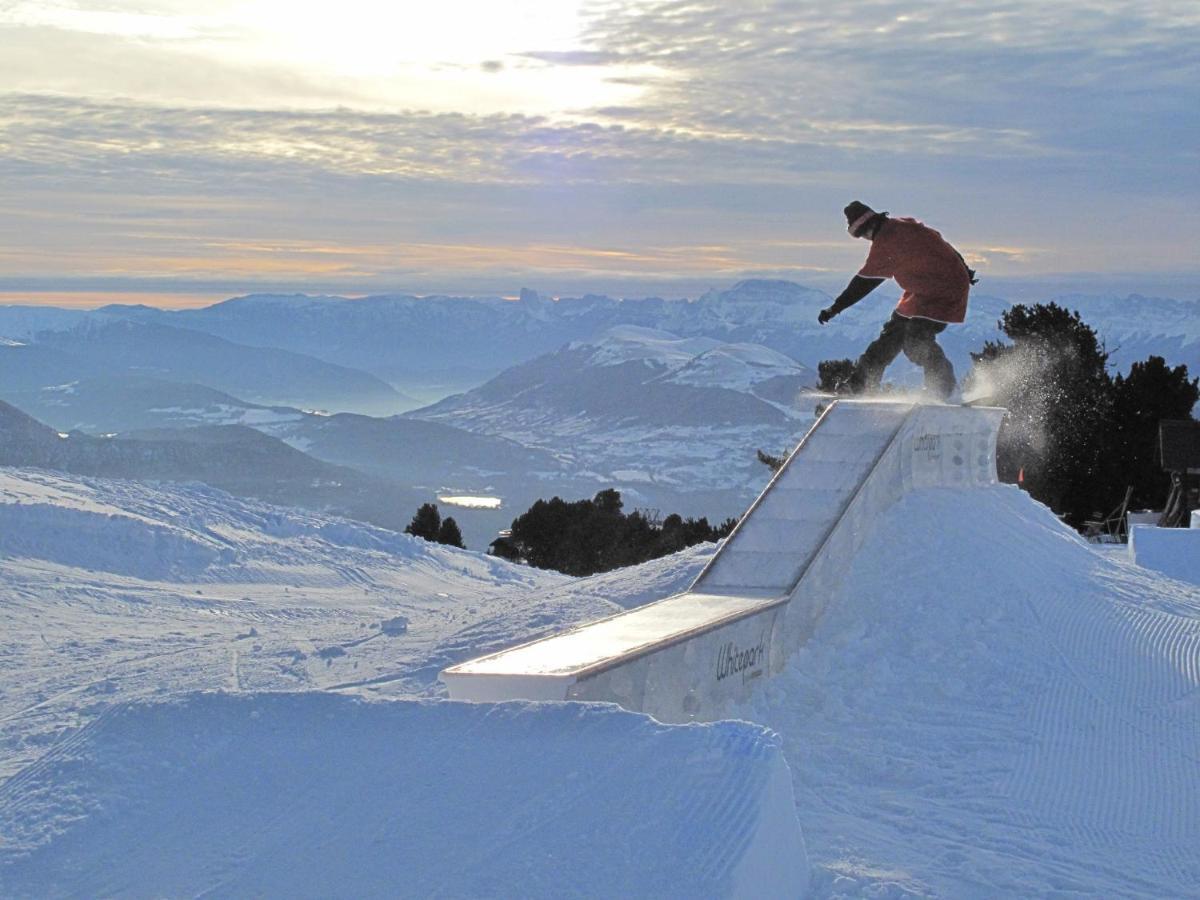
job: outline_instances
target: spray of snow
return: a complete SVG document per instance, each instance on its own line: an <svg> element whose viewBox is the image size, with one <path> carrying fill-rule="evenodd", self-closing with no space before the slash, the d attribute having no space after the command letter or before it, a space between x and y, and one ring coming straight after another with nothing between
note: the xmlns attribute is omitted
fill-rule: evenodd
<svg viewBox="0 0 1200 900"><path fill-rule="evenodd" d="M1007 398L1021 397L1020 415L1006 417L1005 435L1038 454L1046 452L1048 446L1047 415L1061 387L1045 374L1061 367L1069 358L1070 350L1022 344L1012 346L1003 355L990 359L977 361L963 382L962 398L966 404L985 400L1005 407Z"/></svg>

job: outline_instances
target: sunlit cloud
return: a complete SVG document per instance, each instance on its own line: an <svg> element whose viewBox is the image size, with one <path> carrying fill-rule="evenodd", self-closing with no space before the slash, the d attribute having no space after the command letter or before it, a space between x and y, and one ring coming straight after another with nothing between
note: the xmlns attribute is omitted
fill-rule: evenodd
<svg viewBox="0 0 1200 900"><path fill-rule="evenodd" d="M987 247L965 246L960 249L968 263L975 266L987 266L998 262L1027 263L1046 253L1045 249L1026 247Z"/></svg>
<svg viewBox="0 0 1200 900"><path fill-rule="evenodd" d="M54 91L99 99L130 97L165 104L315 108L343 105L379 110L410 109L478 114L505 112L541 114L577 105L596 105L634 100L640 91L609 79L610 72L589 67L547 78L541 67L521 65L523 51L532 46L577 47L583 22L574 0L523 0L519 3L447 0L432 4L383 4L370 0L339 0L338 4L256 0L199 4L157 0L108 0L104 2L23 2L0 8L0 36L6 52L0 56L0 82L13 91Z"/></svg>
<svg viewBox="0 0 1200 900"><path fill-rule="evenodd" d="M144 280L146 284L323 285L343 290L468 285L508 293L528 279L552 290L567 279L714 280L752 272L852 272L863 249L845 237L839 210L850 198L928 220L992 275L1061 271L1194 271L1200 183L1200 5L1172 0L1047 3L1022 0L983 5L857 0L834 6L767 0L750 5L700 1L452 0L421 6L346 0L335 5L246 0L24 0L0 6L0 279Z"/></svg>

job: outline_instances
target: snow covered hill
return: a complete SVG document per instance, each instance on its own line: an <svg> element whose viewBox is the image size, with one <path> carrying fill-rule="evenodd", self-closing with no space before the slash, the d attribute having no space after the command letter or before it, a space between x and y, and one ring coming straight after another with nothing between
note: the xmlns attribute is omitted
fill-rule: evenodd
<svg viewBox="0 0 1200 900"><path fill-rule="evenodd" d="M242 496L319 510L330 510L387 527L402 529L420 503L428 501L431 494L315 459L273 437L239 425L153 430L101 437L55 431L0 400L0 465L37 467L86 475L183 482L200 481Z"/></svg>
<svg viewBox="0 0 1200 900"><path fill-rule="evenodd" d="M1102 554L1012 485L985 489L940 489L911 492L876 522L809 642L741 715L781 732L792 768L799 813L813 859L829 861L822 890L836 896L1040 897L1050 895L1192 897L1200 878L1200 590Z"/></svg>
<svg viewBox="0 0 1200 900"><path fill-rule="evenodd" d="M682 338L669 332L621 325L588 342L578 342L508 370L479 388L405 416L515 441L552 454L564 472L594 485L583 496L612 485L621 491L631 506L649 506L717 520L740 512L771 474L754 456L758 446L777 452L794 444L813 416L813 406L800 395L816 381L811 370L765 347L721 342L701 337Z"/></svg>
<svg viewBox="0 0 1200 900"><path fill-rule="evenodd" d="M328 694L191 695L163 704L118 706L0 790L0 882L16 895L342 897L791 896L802 890L809 872L778 737L747 722L668 727L615 708L511 704L500 707L404 702L368 703Z"/></svg>
<svg viewBox="0 0 1200 900"><path fill-rule="evenodd" d="M7 637L0 645L0 779L46 751L63 728L90 721L112 702L189 690L340 690L376 696L433 696L443 692L436 680L440 669L484 647L496 647L647 601L688 581L712 552L712 544L640 567L624 577L576 580L350 521L244 500L201 485L156 485L0 467L0 631Z"/></svg>
<svg viewBox="0 0 1200 900"><path fill-rule="evenodd" d="M136 375L201 385L266 405L286 405L390 414L412 405L389 385L366 372L275 347L249 346L202 332L155 322L145 322L94 312L68 329L43 331L17 345L0 345L0 380L7 391L39 389L97 377ZM6 318L0 309L0 329Z"/></svg>
<svg viewBox="0 0 1200 900"><path fill-rule="evenodd" d="M684 587L708 558L711 546L589 579L569 579L349 522L244 502L207 488L154 486L0 469L0 754L0 894L156 893L387 892L406 876L449 893L595 894L616 883L624 894L695 895L698 871L718 896L782 870L799 892L805 877L794 822L768 800L788 796L778 746L788 767L816 897L1191 896L1200 871L1200 590L1099 552L1012 486L914 490L874 522L806 644L739 714L778 733L777 743L753 725L662 726L637 716L575 705L361 704L339 697L269 695L297 689L378 699L443 697L436 675L444 665L660 597Z"/></svg>
<svg viewBox="0 0 1200 900"><path fill-rule="evenodd" d="M302 418L300 410L288 407L272 407L247 402L224 392L192 383L183 383L139 375L109 375L19 390L0 384L0 398L61 431L79 430L92 434L99 434L168 427L173 428L207 425L260 425Z"/></svg>

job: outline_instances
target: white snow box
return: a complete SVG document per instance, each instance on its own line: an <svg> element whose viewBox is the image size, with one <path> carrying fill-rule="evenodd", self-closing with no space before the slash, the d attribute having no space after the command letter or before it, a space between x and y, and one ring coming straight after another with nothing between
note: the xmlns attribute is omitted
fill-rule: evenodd
<svg viewBox="0 0 1200 900"><path fill-rule="evenodd" d="M757 683L781 671L787 658L806 641L874 519L905 493L916 488L982 486L996 483L996 439L1004 409L915 404L908 402L838 400L825 410L686 592L540 640L449 667L440 675L453 699L483 701L514 699L610 701L668 722L721 719L733 704L747 700Z"/></svg>
<svg viewBox="0 0 1200 900"><path fill-rule="evenodd" d="M1128 558L1139 566L1159 572L1182 581L1200 585L1200 528L1170 528L1145 525L1136 525L1129 530Z"/></svg>

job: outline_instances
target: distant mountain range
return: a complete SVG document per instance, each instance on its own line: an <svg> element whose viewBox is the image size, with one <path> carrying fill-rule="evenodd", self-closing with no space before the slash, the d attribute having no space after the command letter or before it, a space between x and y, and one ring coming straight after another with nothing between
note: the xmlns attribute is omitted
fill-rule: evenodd
<svg viewBox="0 0 1200 900"><path fill-rule="evenodd" d="M231 425L181 429L158 429L115 438L95 437L80 433L57 432L10 405L0 401L0 465L45 468L78 474L128 479L183 482L200 481L238 496L264 500L276 504L326 511L397 530L405 526L424 497L421 493L356 471L317 460L274 438L244 426Z"/></svg>
<svg viewBox="0 0 1200 900"><path fill-rule="evenodd" d="M555 434L578 434L578 421L589 419L597 430L618 427L736 427L758 425L784 427L796 414L791 402L801 389L815 386L815 372L785 356L761 346L723 343L710 338L684 338L664 331L622 325L604 332L592 342L578 342L511 368L476 389L415 412L408 416L454 423L469 431L520 436L521 442L536 446Z"/></svg>
<svg viewBox="0 0 1200 900"><path fill-rule="evenodd" d="M707 337L724 342L762 344L814 369L822 359L856 357L889 315L896 294L890 282L823 328L816 321L817 312L831 301L829 295L784 280L745 280L726 290L712 290L693 300L617 299L594 295L554 299L523 289L518 299L388 295L351 300L328 296L258 294L232 299L205 308L169 311L144 306L110 306L93 312L0 306L0 338L31 342L123 366L123 370L203 384L259 403L309 406L374 414L393 412L475 387L503 370L578 341L588 341L614 326L628 325L663 330L681 337ZM1046 298L1078 310L1105 342L1119 371L1154 352L1200 371L1200 301L1163 298L1069 295ZM970 367L970 353L998 335L996 323L1009 302L986 292L986 283L973 294L967 323L947 330L941 339L961 375ZM261 366L280 373L274 380L266 372L205 370L188 364L195 354L237 356L228 344L296 353L291 363L308 362L308 371L295 378L282 358ZM71 332L90 322L112 323L120 320L174 331L129 331L122 337L104 327L86 341L100 345L81 350L82 337L47 339L46 332ZM228 343L200 347L193 336L179 341L179 330L189 336L199 332ZM379 379L418 399L406 402L380 389ZM150 341L164 346L156 355L137 345ZM311 365L313 359L341 368L340 374ZM377 382L359 382L368 372Z"/></svg>
<svg viewBox="0 0 1200 900"><path fill-rule="evenodd" d="M454 510L472 547L479 547L540 496L583 497L615 485L631 505L717 518L739 513L770 473L754 459L755 448L784 452L806 428L813 404L798 397L815 382L820 360L858 356L888 316L896 295L885 286L824 327L815 318L830 296L787 281L748 280L692 300L616 299L593 295L555 300L525 289L517 299L387 296L349 300L329 296L250 295L200 309L168 311L142 306L113 306L87 311L25 306L0 306L0 398L54 426L42 440L44 459L122 477L195 479L276 502L337 507L376 523L406 524L414 503L452 493L502 498L501 510ZM1057 298L1099 331L1118 370L1153 353L1200 374L1200 302L1136 296ZM977 292L965 325L948 329L940 339L962 376L985 341L1000 337L996 325L1008 301ZM888 377L916 384L920 374L901 360ZM118 434L104 451L82 435ZM292 480L273 488L276 466ZM235 462L246 469L245 482L228 469ZM338 481L337 492L311 484ZM250 426L205 432L215 426Z"/></svg>
<svg viewBox="0 0 1200 900"><path fill-rule="evenodd" d="M197 384L265 405L289 405L390 414L413 403L374 375L285 349L240 344L200 331L97 313L75 321L61 320L71 326L60 330L40 330L23 341L4 331L7 310L0 310L0 391L25 391L73 383L83 379L123 375L144 376Z"/></svg>

